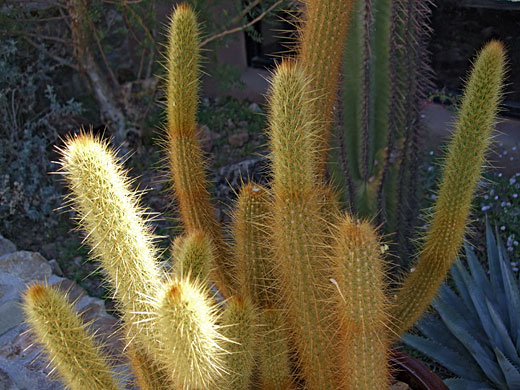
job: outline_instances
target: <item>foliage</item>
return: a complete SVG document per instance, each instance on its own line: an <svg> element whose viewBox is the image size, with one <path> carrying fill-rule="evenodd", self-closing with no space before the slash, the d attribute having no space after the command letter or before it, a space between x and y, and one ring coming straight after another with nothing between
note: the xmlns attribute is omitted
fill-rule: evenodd
<svg viewBox="0 0 520 390"><path fill-rule="evenodd" d="M48 174L52 169L52 165L48 158L50 146L56 143L60 134L77 126L75 117L82 113L82 106L72 99L65 102L59 100L53 87L53 75L62 68L58 65L50 64L41 52L37 57L30 55L14 40L7 40L0 45L0 136L2 140L0 148L0 227L8 231L15 220L19 223L22 214L34 222L46 221L51 212L60 202L60 196Z"/></svg>
<svg viewBox="0 0 520 390"><path fill-rule="evenodd" d="M470 76L454 134L444 162L443 175L429 230L414 271L403 277L402 284L391 290L386 280L386 252L374 226L343 211L332 186L323 179L323 145L327 136L321 121L316 121L316 90L324 90L329 81L322 77L309 86L310 68L323 75L330 63L308 52L297 59L282 61L274 72L269 103L269 140L272 177L270 188L245 184L240 192L231 232L234 244L229 244L213 210L196 123L200 49L200 37L196 17L189 5L178 5L170 21L167 58L165 148L181 220L188 239L176 243L174 252L184 264L196 264L193 274L182 265L169 274L159 267L155 239L145 212L118 157L105 140L85 132L68 139L62 150L62 168L78 220L111 285L120 311L132 368L140 389L247 388L251 385L254 357L260 358L259 387L286 389L387 389L390 379L387 353L394 339L408 330L426 310L461 247L471 203L490 136L500 94L504 62L503 45L492 41L481 51ZM328 47L341 29L333 24L334 11L346 5L343 0L308 1L309 17L302 26L303 38L315 42L315 33ZM66 329L68 310L55 309L31 317L31 326L40 334L61 333L74 345L76 336ZM210 293L211 285L227 300L219 305ZM25 309L28 313L34 304L34 294L26 294ZM96 365L89 376L94 382L100 373ZM44 291L48 288L38 284L35 291ZM268 351L263 344L278 346ZM202 233L206 241L195 238Z"/></svg>
<svg viewBox="0 0 520 390"><path fill-rule="evenodd" d="M419 322L417 328L425 337L408 334L402 338L405 342L443 365L460 378L445 380L451 389L479 389L492 387L496 389L511 389L520 387L520 292L517 279L513 273L507 252L501 240L496 241L489 223L486 221L487 261L488 271L482 267L470 245L466 245L465 252L470 272L458 260L450 272L458 294L445 284L441 289L439 297L432 303L437 312Z"/></svg>

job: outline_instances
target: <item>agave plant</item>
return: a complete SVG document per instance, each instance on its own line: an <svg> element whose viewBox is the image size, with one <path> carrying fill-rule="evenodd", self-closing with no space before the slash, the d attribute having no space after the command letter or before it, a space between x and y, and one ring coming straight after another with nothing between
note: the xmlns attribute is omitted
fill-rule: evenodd
<svg viewBox="0 0 520 390"><path fill-rule="evenodd" d="M479 262L473 250L467 244L465 250L469 271L458 260L450 272L458 294L445 284L441 289L439 296L433 305L438 315L429 315L418 323L417 327L425 337L408 334L402 338L408 345L420 351L443 365L458 377L444 380L451 389L457 390L512 389L520 389L520 293L517 280L512 271L510 261L502 242L495 239L488 221L486 224L486 237L489 274Z"/></svg>

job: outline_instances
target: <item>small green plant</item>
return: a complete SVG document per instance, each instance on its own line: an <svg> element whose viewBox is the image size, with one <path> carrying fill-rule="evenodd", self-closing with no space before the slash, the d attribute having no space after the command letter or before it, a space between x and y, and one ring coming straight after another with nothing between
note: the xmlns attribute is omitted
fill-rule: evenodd
<svg viewBox="0 0 520 390"><path fill-rule="evenodd" d="M391 343L407 331L426 310L448 272L462 244L471 202L479 177L500 95L505 55L501 43L492 41L481 51L470 76L455 131L444 164L444 172L431 223L415 267L394 290L389 287L385 274L387 268L384 247L373 225L344 212L331 185L324 180L324 147L328 137L321 119L327 110L317 106L325 76L311 82L313 74L325 75L330 64L313 51L322 46L306 43L297 59L281 61L273 75L269 104L269 139L272 179L269 189L250 183L240 189L231 227L232 245L228 240L213 211L196 121L200 50L199 32L195 14L187 4L178 5L170 20L167 57L165 147L185 235L174 243L174 269L166 273L158 266L158 252L143 209L118 158L107 142L85 132L68 139L62 150L62 169L79 222L111 286L121 315L129 359L140 390L193 389L246 389L252 386L263 389L387 389L391 380L387 356ZM327 48L343 29L335 26L349 10L344 0L309 0L302 35L304 42L316 32ZM77 333L60 332L61 322L54 326L49 316L60 317L62 312L41 310L32 316L34 294L26 294L25 307L33 330L64 334L65 345L77 345ZM42 339L60 374L72 388L63 355L55 355ZM210 294L212 286L225 298L224 304ZM39 284L32 288L44 292L51 289ZM98 372L92 369L91 377L93 389ZM257 359L260 372L253 371Z"/></svg>
<svg viewBox="0 0 520 390"><path fill-rule="evenodd" d="M404 342L440 363L459 378L445 380L451 389L481 389L485 388L506 389L520 388L520 292L517 279L512 271L507 252L501 240L496 241L489 223L486 221L487 256L489 274L481 265L472 249L466 244L465 253L470 272L458 260L450 272L458 294L445 284L441 289L439 297L433 303L437 315L429 315L418 323L417 328L425 337L409 334L403 337Z"/></svg>

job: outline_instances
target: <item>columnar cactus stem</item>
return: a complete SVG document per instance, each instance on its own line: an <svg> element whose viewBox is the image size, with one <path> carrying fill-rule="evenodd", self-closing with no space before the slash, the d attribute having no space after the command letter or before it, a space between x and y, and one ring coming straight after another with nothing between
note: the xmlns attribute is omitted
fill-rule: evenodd
<svg viewBox="0 0 520 390"><path fill-rule="evenodd" d="M148 313L149 321L152 325L156 342L151 344L154 354L177 389L181 390L214 388L225 371L222 356L225 352L223 346L224 339L218 330L216 308L199 280L193 281L187 278L176 278L164 283L156 298L152 300L153 310Z"/></svg>
<svg viewBox="0 0 520 390"><path fill-rule="evenodd" d="M88 234L86 239L92 248L93 255L98 258L109 280L122 313L129 339L140 337L142 333L148 333L144 313L150 311L150 307L145 298L155 296L160 285L160 275L155 259L155 249L152 243L153 238L143 218L144 211L138 204L138 195L130 189L129 181L106 142L100 141L90 134L82 134L68 140L63 153L62 166L67 183L71 190L72 203L79 215L80 224Z"/></svg>
<svg viewBox="0 0 520 390"><path fill-rule="evenodd" d="M185 230L189 233L198 230L207 233L215 246L215 263L212 268L212 279L225 297L230 297L232 283L223 235L210 200L202 150L196 134L195 116L198 102L200 49L200 38L195 14L188 4L180 4L176 8L170 22L168 42L168 52L166 57L167 77L166 95L168 152L175 193Z"/></svg>
<svg viewBox="0 0 520 390"><path fill-rule="evenodd" d="M163 369L150 355L150 354L142 349L138 350L131 342L128 346L128 359L134 375L134 385L140 390L177 390L174 384L170 380Z"/></svg>
<svg viewBox="0 0 520 390"><path fill-rule="evenodd" d="M336 296L339 313L344 316L340 320L337 344L340 363L339 373L342 377L342 388L347 390L354 389L365 390L388 389L390 377L387 359L389 346L386 327L388 320L387 308L388 304L385 292L385 267L382 259L381 244L372 226L366 222L354 221L347 215L338 227L336 234L336 244L334 249L335 273L336 278L332 280L341 293Z"/></svg>
<svg viewBox="0 0 520 390"><path fill-rule="evenodd" d="M207 281L210 273L210 268L214 261L214 247L204 232L195 230L191 233L177 237L173 243L172 254L174 263L173 266L175 275L179 277L187 276L202 281Z"/></svg>
<svg viewBox="0 0 520 390"><path fill-rule="evenodd" d="M267 307L262 310L260 316L258 329L260 334L258 347L260 379L260 388L263 390L292 390L297 388L291 371L290 358L289 337L290 333L287 327L283 311Z"/></svg>
<svg viewBox="0 0 520 390"><path fill-rule="evenodd" d="M273 242L279 280L285 306L303 374L309 389L334 389L333 371L329 348L331 342L327 335L326 327L331 325L328 321L329 316L325 290L330 284L326 275L327 269L324 263L323 242L324 225L320 218L320 189L318 185L318 170L319 152L305 75L304 71L297 65L289 62L283 62L277 69L272 82L271 110L269 119L272 156L274 208L273 213Z"/></svg>
<svg viewBox="0 0 520 390"><path fill-rule="evenodd" d="M317 116L315 124L319 130L317 147L320 153L319 159L321 174L325 171L329 146L330 132L333 119L333 107L336 96L340 65L345 41L347 36L346 32L350 17L350 13L354 0L305 0L306 14L301 33L299 53L299 60L310 79L310 92L309 97L313 111Z"/></svg>
<svg viewBox="0 0 520 390"><path fill-rule="evenodd" d="M23 306L27 320L36 336L38 342L42 344L52 366L56 368L59 375L71 390L82 390L86 389L99 390L118 390L122 388L111 372L109 359L103 355L99 344L88 330L88 326L83 323L66 297L54 287L36 284L29 287L25 293Z"/></svg>
<svg viewBox="0 0 520 390"><path fill-rule="evenodd" d="M237 284L240 288L240 296L249 297L256 306L261 307L271 304L277 296L273 281L274 277L273 268L272 252L269 246L269 224L271 220L270 199L268 191L258 184L250 183L243 186L239 193L233 218L232 232L235 244L234 249L236 261L236 272Z"/></svg>
<svg viewBox="0 0 520 390"><path fill-rule="evenodd" d="M219 390L249 390L251 387L251 382L253 370L255 363L257 344L259 340L257 332L257 314L251 300L235 296L228 300L222 316L222 332L225 337L231 341L227 343L226 348L227 353L224 357L228 373L223 375L222 381L218 387Z"/></svg>
<svg viewBox="0 0 520 390"><path fill-rule="evenodd" d="M467 84L444 166L438 197L434 209L431 225L426 236L424 246L414 269L405 279L398 291L392 307L391 316L395 320L392 324L392 329L396 336L405 333L424 312L430 304L452 265L461 247L475 190L481 175L481 169L485 159L485 153L489 145L501 94L505 64L505 55L503 45L496 41L492 41L481 51L475 63Z"/></svg>

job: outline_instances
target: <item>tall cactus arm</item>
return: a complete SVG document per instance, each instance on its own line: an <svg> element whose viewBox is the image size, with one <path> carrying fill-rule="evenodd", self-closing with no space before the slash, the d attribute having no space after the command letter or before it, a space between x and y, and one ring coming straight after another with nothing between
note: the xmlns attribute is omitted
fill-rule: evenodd
<svg viewBox="0 0 520 390"><path fill-rule="evenodd" d="M354 0L305 0L306 14L301 33L299 52L299 60L310 78L311 102L312 107L317 116L316 125L319 129L319 140L318 149L320 153L320 169L322 174L326 167L330 136L333 119L333 108L336 97L339 72L348 23L350 18L350 13Z"/></svg>
<svg viewBox="0 0 520 390"><path fill-rule="evenodd" d="M439 287L444 280L462 244L471 204L485 158L485 153L488 148L501 94L505 64L505 55L503 45L496 41L490 41L478 56L466 86L464 96L455 126L454 134L449 147L445 162L437 201L435 205L431 224L426 236L423 248L414 270L404 280L396 295L391 312L392 316L395 320L391 325L395 337L406 332L425 311L435 296Z"/></svg>
<svg viewBox="0 0 520 390"><path fill-rule="evenodd" d="M43 346L51 364L57 371L60 377L70 390L118 390L123 389L111 372L109 360L103 355L101 348L64 295L54 287L41 284L34 284L27 289L24 296L24 309L27 320L39 343Z"/></svg>
<svg viewBox="0 0 520 390"><path fill-rule="evenodd" d="M174 184L174 192L177 199L184 228L188 233L199 230L208 234L215 246L215 263L212 268L212 279L225 297L230 297L232 282L229 270L230 266L223 235L210 200L202 150L196 132L195 118L198 100L200 57L200 38L195 14L191 7L184 3L177 6L170 20L168 42L168 49L166 57L167 79L166 95L167 115L167 144L171 172Z"/></svg>
<svg viewBox="0 0 520 390"><path fill-rule="evenodd" d="M71 191L70 197L73 205L79 216L79 223L88 234L86 239L92 248L92 252L99 260L102 268L105 272L113 289L131 338L147 330L141 313L148 311L149 307L143 297L154 296L159 286L160 275L155 259L155 249L152 243L153 238L143 217L144 211L138 204L138 195L130 189L129 180L106 143L89 134L82 134L68 140L63 152L62 165L64 176Z"/></svg>
<svg viewBox="0 0 520 390"><path fill-rule="evenodd" d="M386 295L385 268L381 252L381 243L373 227L368 222L354 221L347 214L337 228L334 250L335 277L333 281L339 290L336 299L338 307L337 313L342 316L337 339L338 351L337 356L340 361L341 389L389 389L390 376L387 358L389 347L386 328L388 303Z"/></svg>
<svg viewBox="0 0 520 390"><path fill-rule="evenodd" d="M301 370L309 389L335 389L332 364L329 354L330 341L327 336L328 317L326 295L325 290L329 285L324 262L323 241L324 224L320 217L321 209L319 202L321 190L317 185L319 153L311 109L305 74L298 65L284 61L277 69L272 82L272 95L270 99L270 138L272 157L274 207L273 212L273 242L277 271L288 320L297 351Z"/></svg>

